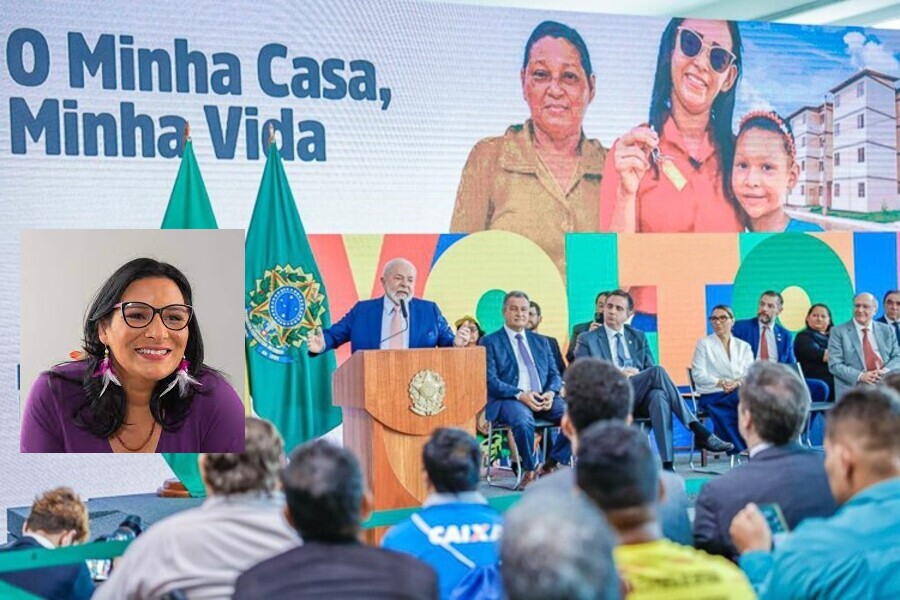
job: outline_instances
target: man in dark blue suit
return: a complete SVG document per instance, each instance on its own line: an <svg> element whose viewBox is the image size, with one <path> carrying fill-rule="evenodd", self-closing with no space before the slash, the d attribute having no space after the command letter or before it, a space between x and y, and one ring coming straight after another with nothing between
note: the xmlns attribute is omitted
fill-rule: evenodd
<svg viewBox="0 0 900 600"><path fill-rule="evenodd" d="M45 493L35 501L24 526L23 537L0 548L0 554L18 551L31 551L44 548L51 549L84 542L88 535L88 510L81 500L70 488L56 488ZM0 580L42 598L64 598L76 600L85 600L91 597L95 588L86 564L82 562L21 571L0 573Z"/></svg>
<svg viewBox="0 0 900 600"><path fill-rule="evenodd" d="M761 360L751 367L739 391L738 420L740 433L749 446L750 461L719 477L709 480L703 487L697 501L694 525L694 547L735 560L739 555L731 539L729 529L734 516L749 503L778 504L791 530L805 518L831 516L838 508L830 489L824 465L824 455L821 451L802 447L797 440L807 418L808 409L803 383L795 372L782 365Z"/></svg>
<svg viewBox="0 0 900 600"><path fill-rule="evenodd" d="M778 291L768 290L763 292L759 299L757 317L735 321L732 331L732 335L749 343L757 360L765 360L793 365L797 363L793 347L793 339L791 333L776 320L783 309L783 297ZM812 402L824 402L829 395L828 384L818 379L805 379Z"/></svg>
<svg viewBox="0 0 900 600"><path fill-rule="evenodd" d="M883 302L884 312L876 321L888 324L893 328L896 336L900 341L900 290L890 290L883 296Z"/></svg>
<svg viewBox="0 0 900 600"><path fill-rule="evenodd" d="M733 445L723 441L709 432L689 409L666 371L655 364L645 334L625 323L635 310L631 295L622 290L615 290L608 293L603 315L604 321L603 326L581 334L578 338L575 353L576 359L583 357L593 357L612 362L627 376L634 392L636 417L649 417L664 469L671 471L674 465L673 414L694 434L700 447L715 452L724 452L733 449Z"/></svg>
<svg viewBox="0 0 900 600"><path fill-rule="evenodd" d="M320 328L309 333L307 340L310 354L314 355L334 349L350 340L353 353L360 350L450 347L464 347L468 341L469 333L464 327L454 334L435 303L413 297L415 285L416 270L413 264L402 258L394 258L386 263L381 279L384 295L378 298L359 302L339 321L324 331Z"/></svg>
<svg viewBox="0 0 900 600"><path fill-rule="evenodd" d="M523 489L534 481L538 475L533 455L535 419L544 419L559 424L566 408L558 393L563 385L546 338L527 331L530 303L526 293L512 290L506 294L503 304L504 327L482 338L481 344L486 350L487 384L488 396L485 416L488 420L509 425L512 430L524 474L519 488ZM556 464L569 462L571 451L568 439L564 435L558 434L542 471L549 472Z"/></svg>

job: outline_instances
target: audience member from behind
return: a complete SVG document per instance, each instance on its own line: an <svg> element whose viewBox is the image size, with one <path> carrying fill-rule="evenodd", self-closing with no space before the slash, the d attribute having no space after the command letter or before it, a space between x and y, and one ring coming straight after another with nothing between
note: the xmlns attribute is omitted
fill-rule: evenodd
<svg viewBox="0 0 900 600"><path fill-rule="evenodd" d="M410 554L431 565L437 571L441 598L449 598L463 579L476 568L497 564L499 559L499 541L502 531L502 515L488 505L484 497L476 491L481 467L481 450L475 439L460 429L440 428L435 431L423 450L423 458L430 495L426 498L422 510L391 528L382 540L382 547Z"/></svg>
<svg viewBox="0 0 900 600"><path fill-rule="evenodd" d="M237 579L234 600L265 598L271 600L301 597L334 600L345 598L389 599L438 599L437 576L429 566L405 554L364 545L359 540L362 524L372 508L372 497L365 489L360 464L350 451L320 439L305 443L293 452L280 478L287 502L284 515L304 540L304 545L264 561L250 569Z"/></svg>
<svg viewBox="0 0 900 600"><path fill-rule="evenodd" d="M108 581L99 588L96 599L155 598L178 590L191 598L218 598L231 596L237 576L255 564L300 544L300 539L283 517L284 497L277 491L278 473L284 463L284 448L282 438L270 422L248 416L245 427L245 451L241 453L212 453L199 455L200 471L208 496L201 506L180 512L153 525L130 545Z"/></svg>
<svg viewBox="0 0 900 600"><path fill-rule="evenodd" d="M615 421L632 424L633 393L627 377L611 363L599 359L583 358L569 368L564 376L566 411L561 422L561 429L570 440L573 452L577 452L579 435L596 422L605 421ZM691 526L687 511L688 501L683 480L677 474L661 470L660 477L665 494L658 508L664 536L673 541L685 544L691 544ZM536 492L547 490L569 492L576 488L575 473L574 469L562 469L538 480L527 492L534 488Z"/></svg>
<svg viewBox="0 0 900 600"><path fill-rule="evenodd" d="M0 548L0 555L14 551L60 548L82 543L89 537L89 521L87 507L71 488L61 487L46 492L35 500L24 526L23 536ZM63 598L77 600L90 598L95 588L86 564L81 562L36 569L0 573L0 580L36 596L47 598Z"/></svg>
<svg viewBox="0 0 900 600"><path fill-rule="evenodd" d="M841 507L832 518L807 520L772 549L772 532L756 504L750 504L737 515L731 525L731 536L741 555L740 564L763 599L802 598L834 599L855 598L900 598L900 396L890 388L859 386L842 396L826 418L825 465L832 494Z"/></svg>
<svg viewBox="0 0 900 600"><path fill-rule="evenodd" d="M614 549L615 560L629 600L637 599L664 598L668 600L728 598L734 600L755 597L746 577L735 565L725 559L664 539L657 515L656 506L663 493L655 460L644 433L619 421L593 424L580 438L577 465L577 481L580 488L597 504L618 534L620 545Z"/></svg>
<svg viewBox="0 0 900 600"><path fill-rule="evenodd" d="M527 494L506 513L506 525L501 543L501 569L508 600L612 600L620 597L620 584L612 556L615 537L599 511L581 494L559 494L546 491Z"/></svg>
<svg viewBox="0 0 900 600"><path fill-rule="evenodd" d="M749 462L707 482L703 487L697 500L694 524L694 545L698 548L736 560L737 554L728 531L733 518L747 503L778 504L789 528L793 529L804 519L811 517L828 517L838 508L829 488L824 466L824 456L820 451L806 448L798 444L798 436L806 421L808 410L807 389L797 374L783 365L760 360L751 367L741 389L738 407L738 423L741 435L747 441L751 458Z"/></svg>

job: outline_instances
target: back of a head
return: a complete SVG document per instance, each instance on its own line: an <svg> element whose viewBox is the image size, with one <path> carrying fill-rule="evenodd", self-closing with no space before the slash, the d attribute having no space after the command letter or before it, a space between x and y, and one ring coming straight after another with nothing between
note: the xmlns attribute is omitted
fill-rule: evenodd
<svg viewBox="0 0 900 600"><path fill-rule="evenodd" d="M481 460L480 447L474 438L460 429L440 428L435 430L430 439L423 448L423 462L430 481L437 492L453 494L475 490L479 480Z"/></svg>
<svg viewBox="0 0 900 600"><path fill-rule="evenodd" d="M579 434L596 422L611 420L623 421L632 413L633 399L633 390L626 376L610 362L594 358L580 358L567 368L564 375L565 387L565 400L569 417L575 429Z"/></svg>
<svg viewBox="0 0 900 600"><path fill-rule="evenodd" d="M900 371L897 371L890 373L883 378L881 383L885 386L892 389L900 394Z"/></svg>
<svg viewBox="0 0 900 600"><path fill-rule="evenodd" d="M611 511L655 505L659 497L659 474L655 459L645 434L637 428L615 421L595 423L579 436L576 472L578 486L604 511Z"/></svg>
<svg viewBox="0 0 900 600"><path fill-rule="evenodd" d="M279 472L284 463L284 441L271 422L259 418L247 417L245 423L245 450L241 453L205 453L203 463L203 477L210 494L219 496L253 492L272 493L276 486Z"/></svg>
<svg viewBox="0 0 900 600"><path fill-rule="evenodd" d="M619 598L619 582L612 556L612 549L615 544L614 535L601 514L581 494L561 493L556 490L543 490L525 496L506 513L504 533L501 542L501 569L507 597L511 600L606 600Z"/></svg>
<svg viewBox="0 0 900 600"><path fill-rule="evenodd" d="M60 487L47 491L35 499L24 527L27 531L38 532L44 532L54 534L70 531L75 531L74 541L79 543L85 541L89 535L89 520L87 507L81 499L70 487Z"/></svg>
<svg viewBox="0 0 900 600"><path fill-rule="evenodd" d="M843 395L828 414L826 428L826 438L831 442L852 444L859 448L865 464L863 465L870 473L887 478L896 476L900 470L900 395L892 389L884 386L856 386Z"/></svg>
<svg viewBox="0 0 900 600"><path fill-rule="evenodd" d="M778 446L787 444L797 439L806 421L809 408L809 396L808 389L797 373L784 365L767 361L757 361L750 368L739 392L741 408L750 412L755 430L764 441Z"/></svg>
<svg viewBox="0 0 900 600"><path fill-rule="evenodd" d="M289 512L295 527L305 541L341 542L354 539L361 528L364 488L362 474L357 460L350 451L320 439L308 442L300 446L292 453L288 464L282 472L282 482Z"/></svg>

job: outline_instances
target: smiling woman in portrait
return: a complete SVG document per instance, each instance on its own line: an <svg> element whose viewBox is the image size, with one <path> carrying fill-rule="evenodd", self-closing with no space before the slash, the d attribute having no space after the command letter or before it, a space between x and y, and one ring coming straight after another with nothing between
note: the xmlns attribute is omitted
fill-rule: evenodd
<svg viewBox="0 0 900 600"><path fill-rule="evenodd" d="M526 43L520 76L523 94L531 116L525 123L509 127L503 136L483 139L472 150L462 173L450 228L450 232L474 232L486 230L502 230L518 233L539 245L564 274L564 233L597 231L599 226L599 192L606 151L598 141L586 138L582 130L585 113L595 94L595 78L586 44L577 31L561 23L546 21L537 26Z"/></svg>
<svg viewBox="0 0 900 600"><path fill-rule="evenodd" d="M244 407L236 392L221 374L204 364L203 336L192 303L192 289L186 277L175 267L146 257L127 262L108 278L96 294L87 311L84 323L83 352L77 353L76 360L56 366L40 374L32 386L23 415L20 445L22 452L239 452L243 451Z"/></svg>
<svg viewBox="0 0 900 600"><path fill-rule="evenodd" d="M649 122L637 126L615 141L603 175L601 228L605 231L665 233L688 232L737 232L742 230L738 212L726 188L725 173L731 164L734 151L732 120L742 65L742 47L740 33L736 22L698 19L672 19L662 34L649 113Z"/></svg>

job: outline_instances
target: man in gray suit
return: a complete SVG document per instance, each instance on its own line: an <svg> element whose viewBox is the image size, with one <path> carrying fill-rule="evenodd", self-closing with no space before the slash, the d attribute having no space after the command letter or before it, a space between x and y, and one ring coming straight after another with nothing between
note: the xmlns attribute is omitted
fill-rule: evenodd
<svg viewBox="0 0 900 600"><path fill-rule="evenodd" d="M731 539L729 528L734 517L749 503L778 504L791 530L807 517L829 517L838 509L829 486L824 464L824 454L818 450L806 448L799 444L798 437L805 423L808 412L807 391L798 374L782 364L768 361L757 361L749 370L739 392L738 424L741 435L749 447L750 461L718 477L709 480L703 487L697 500L693 530L694 546L709 553L723 555L734 561L739 555Z"/></svg>
<svg viewBox="0 0 900 600"><path fill-rule="evenodd" d="M633 298L624 290L615 290L608 293L604 310L604 325L593 330L581 334L578 338L575 353L576 358L587 357L601 358L613 363L629 378L635 397L634 413L639 417L649 417L664 469L673 471L674 457L673 430L672 414L694 433L699 446L713 452L726 452L734 446L721 440L704 427L689 409L666 371L655 364L645 334L625 323L634 311Z"/></svg>
<svg viewBox="0 0 900 600"><path fill-rule="evenodd" d="M854 296L853 317L849 322L833 327L829 336L828 353L828 363L830 372L834 375L837 399L850 388L858 384L878 384L886 374L900 369L900 348L897 337L890 325L872 320L878 308L878 302L872 294L864 292Z"/></svg>
<svg viewBox="0 0 900 600"><path fill-rule="evenodd" d="M578 435L596 422L616 420L632 424L633 393L627 377L610 362L599 359L584 358L575 362L565 373L564 380L566 411L561 420L561 430L570 441L572 452L577 452ZM665 537L677 543L691 545L691 526L687 511L688 500L683 479L675 473L660 471L660 479L664 492L662 500L658 505L658 515ZM569 493L576 488L575 470L571 468L562 468L551 474L543 477L526 489L526 496L548 490Z"/></svg>

